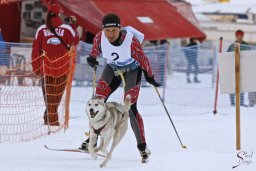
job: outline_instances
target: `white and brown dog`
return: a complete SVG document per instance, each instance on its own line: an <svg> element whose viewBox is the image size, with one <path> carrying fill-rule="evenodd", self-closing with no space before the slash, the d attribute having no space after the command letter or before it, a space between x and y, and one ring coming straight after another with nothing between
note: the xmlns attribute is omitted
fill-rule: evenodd
<svg viewBox="0 0 256 171"><path fill-rule="evenodd" d="M119 143L127 131L128 127L128 118L129 114L128 112L130 108L131 104L131 98L128 94L125 99L124 105L114 102L109 102L105 103L103 99L92 98L88 102L86 108L86 112L88 116L89 120L90 134L90 140L88 149L93 159L97 159L97 152L100 151L107 155L104 161L99 165L102 167L106 166L107 163L111 157L112 152ZM95 150L94 144L98 136L100 136L100 145ZM112 144L109 152L107 151L107 147L112 139Z"/></svg>

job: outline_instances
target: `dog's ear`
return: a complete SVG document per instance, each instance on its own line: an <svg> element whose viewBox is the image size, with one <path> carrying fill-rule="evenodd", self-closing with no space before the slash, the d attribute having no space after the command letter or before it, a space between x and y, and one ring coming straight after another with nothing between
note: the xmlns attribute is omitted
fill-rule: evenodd
<svg viewBox="0 0 256 171"><path fill-rule="evenodd" d="M100 104L105 107L106 107L105 99L101 98L100 100Z"/></svg>
<svg viewBox="0 0 256 171"><path fill-rule="evenodd" d="M87 102L87 104L91 103L92 98L91 100L90 98Z"/></svg>

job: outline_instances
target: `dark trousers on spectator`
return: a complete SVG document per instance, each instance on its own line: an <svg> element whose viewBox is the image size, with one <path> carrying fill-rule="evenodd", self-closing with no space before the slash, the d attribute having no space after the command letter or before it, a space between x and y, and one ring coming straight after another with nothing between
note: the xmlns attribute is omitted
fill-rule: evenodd
<svg viewBox="0 0 256 171"><path fill-rule="evenodd" d="M235 94L230 94L230 97L231 105L235 105ZM244 93L241 93L240 96L240 104L243 105L244 105Z"/></svg>
<svg viewBox="0 0 256 171"><path fill-rule="evenodd" d="M63 94L65 90L67 78L67 75L64 75L59 77L45 76L42 79L42 89L44 97L46 108L44 115L44 122L47 126L49 124L52 125L59 125L58 118L58 108L62 98Z"/></svg>

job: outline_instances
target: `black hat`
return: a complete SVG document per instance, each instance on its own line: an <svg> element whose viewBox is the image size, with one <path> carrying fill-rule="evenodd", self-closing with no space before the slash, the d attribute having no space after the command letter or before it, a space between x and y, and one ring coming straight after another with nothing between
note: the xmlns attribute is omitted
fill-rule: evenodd
<svg viewBox="0 0 256 171"><path fill-rule="evenodd" d="M120 23L120 19L119 16L115 15L117 14L110 13L106 15L105 15L102 21L102 26L103 28L112 27L121 27Z"/></svg>

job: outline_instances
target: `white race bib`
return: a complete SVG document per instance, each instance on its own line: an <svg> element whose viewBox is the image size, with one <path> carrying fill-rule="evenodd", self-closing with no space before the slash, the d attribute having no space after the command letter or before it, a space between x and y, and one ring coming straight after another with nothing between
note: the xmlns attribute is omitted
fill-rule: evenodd
<svg viewBox="0 0 256 171"><path fill-rule="evenodd" d="M120 46L115 46L110 43L106 37L103 31L102 30L101 43L101 48L103 56L103 58L107 59L107 63L110 64L114 64L120 66L124 66L129 64L135 61L131 56L131 47L133 36L133 35L134 34L127 32L125 38L123 42Z"/></svg>

